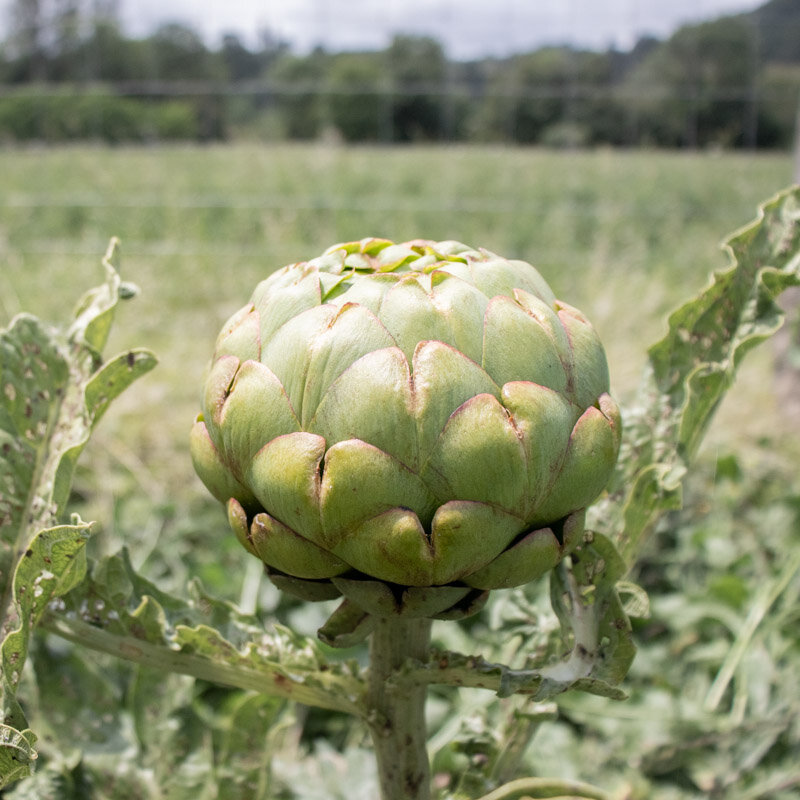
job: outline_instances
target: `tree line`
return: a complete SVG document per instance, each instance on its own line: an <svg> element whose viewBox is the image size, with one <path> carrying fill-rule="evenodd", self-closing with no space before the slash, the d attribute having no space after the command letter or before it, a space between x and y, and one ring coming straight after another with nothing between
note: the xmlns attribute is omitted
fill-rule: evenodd
<svg viewBox="0 0 800 800"><path fill-rule="evenodd" d="M111 141L337 138L349 142L492 142L556 146L789 147L794 135L800 88L800 5L794 0L772 0L753 12L681 28L667 40L641 39L632 50L596 52L568 47L544 47L528 53L464 62L449 59L439 41L426 37L396 36L383 51L295 53L289 44L264 31L255 45L247 45L236 35L225 36L219 47L209 47L194 29L182 24L168 24L143 39L126 36L119 24L115 0L27 0L12 3L11 34L0 51L0 141L99 139Z"/></svg>

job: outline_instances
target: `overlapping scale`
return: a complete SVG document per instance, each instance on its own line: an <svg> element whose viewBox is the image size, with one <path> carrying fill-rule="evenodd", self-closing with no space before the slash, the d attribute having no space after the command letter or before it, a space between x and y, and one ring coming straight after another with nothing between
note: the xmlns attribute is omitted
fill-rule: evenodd
<svg viewBox="0 0 800 800"><path fill-rule="evenodd" d="M261 363L252 360L242 363L236 373L216 421L220 437L220 444L225 458L239 478L258 450L277 437L287 433L300 430L299 422L295 415L283 386L275 374Z"/></svg>
<svg viewBox="0 0 800 800"><path fill-rule="evenodd" d="M301 431L277 436L263 446L250 461L245 477L247 484L265 509L275 518L312 541L321 542L322 526L320 515L320 467L325 454L326 442L322 437Z"/></svg>
<svg viewBox="0 0 800 800"><path fill-rule="evenodd" d="M298 578L316 580L342 574L350 569L350 565L340 560L329 551L312 543L268 514L262 512L256 515L250 527L250 541L255 552L265 564Z"/></svg>
<svg viewBox="0 0 800 800"><path fill-rule="evenodd" d="M482 393L469 398L451 414L433 448L422 472L423 477L441 499L472 500L490 504L513 514L523 508L527 481L525 453L522 444L503 407L493 395Z"/></svg>
<svg viewBox="0 0 800 800"><path fill-rule="evenodd" d="M424 465L452 413L466 401L479 394L491 394L499 398L501 390L479 365L451 346L435 341L424 341L417 346L412 362L414 413L417 425L420 464Z"/></svg>
<svg viewBox="0 0 800 800"><path fill-rule="evenodd" d="M375 351L394 346L396 342L375 315L363 306L347 302L332 316L327 325L315 331L307 342L308 350L304 386L299 414L303 427L307 429L329 387L358 359Z"/></svg>
<svg viewBox="0 0 800 800"><path fill-rule="evenodd" d="M385 294L380 310L381 321L410 362L413 358L418 342L432 340L454 345L451 329L446 316L434 305L430 292L425 290L416 276L412 275L399 281Z"/></svg>
<svg viewBox="0 0 800 800"><path fill-rule="evenodd" d="M434 563L434 555L428 538L416 514L402 507L389 508L382 514L366 519L360 524L348 530L346 536L337 540L331 548L332 552L362 573L390 583L407 586L431 586Z"/></svg>
<svg viewBox="0 0 800 800"><path fill-rule="evenodd" d="M373 351L355 361L329 386L307 428L332 443L350 439L360 439L386 452L411 469L417 469L419 458L417 443L416 421L413 414L413 398L409 365L400 349L395 346Z"/></svg>
<svg viewBox="0 0 800 800"><path fill-rule="evenodd" d="M517 517L487 504L463 500L453 500L442 505L436 510L431 529L431 543L435 557L431 583L435 585L442 585L457 581L469 582L467 576L482 568L501 553L523 528L521 520Z"/></svg>
<svg viewBox="0 0 800 800"><path fill-rule="evenodd" d="M609 383L609 374L604 349L596 332L584 315L572 306L558 302L558 316L568 335L572 357L572 397L577 404L586 407L594 403L601 394L608 391Z"/></svg>
<svg viewBox="0 0 800 800"><path fill-rule="evenodd" d="M581 412L560 393L550 388L526 381L518 381L505 384L502 391L502 401L520 438L525 456L526 473L525 500L521 511L528 523L532 522L542 501L546 497L558 476L565 458L572 429Z"/></svg>
<svg viewBox="0 0 800 800"><path fill-rule="evenodd" d="M559 301L534 267L458 243L417 240L398 245L379 238L336 245L312 261L290 265L259 284L250 303L230 318L219 335L205 389L202 414L191 431L191 448L196 470L216 498L228 503L229 523L244 546L263 560L276 584L310 598L330 598L341 592L371 613L458 617L478 609L490 589L518 585L546 574L581 541L585 507L602 491L615 461L620 439L619 409L608 394L608 368L598 336L581 312Z"/></svg>
<svg viewBox="0 0 800 800"><path fill-rule="evenodd" d="M481 325L489 300L485 295L467 281L454 274L454 264L440 265L430 276L433 306L447 319L451 334L448 340L460 352L477 363L481 363L483 350L483 334Z"/></svg>
<svg viewBox="0 0 800 800"><path fill-rule="evenodd" d="M500 296L489 301L485 314L482 365L499 386L512 381L527 380L562 392L567 388L568 379L562 358L553 338L545 327L533 316L520 307L512 298Z"/></svg>
<svg viewBox="0 0 800 800"><path fill-rule="evenodd" d="M333 546L365 521L395 508L403 508L429 526L437 505L435 498L418 474L387 453L359 439L351 439L338 442L330 447L326 454L321 488L320 509L324 539L327 546Z"/></svg>
<svg viewBox="0 0 800 800"><path fill-rule="evenodd" d="M311 359L311 342L329 326L339 311L334 306L323 305L310 308L291 318L278 329L280 333L265 341L262 347L261 362L275 374L282 384L298 419L302 420L303 400L305 393L309 366Z"/></svg>
<svg viewBox="0 0 800 800"><path fill-rule="evenodd" d="M236 312L227 322L218 336L215 346L215 358L227 355L234 355L241 360L259 359L261 350L261 334L259 314L253 305L248 305Z"/></svg>
<svg viewBox="0 0 800 800"><path fill-rule="evenodd" d="M321 301L320 279L314 270L300 269L288 269L260 283L253 294L252 303L259 315L261 332L260 338L262 347L266 346L283 325L306 310L318 306Z"/></svg>
<svg viewBox="0 0 800 800"><path fill-rule="evenodd" d="M618 411L614 403L614 412L609 409L610 417L594 406L589 407L576 422L570 436L564 459L557 476L548 493L535 512L536 521L556 520L571 512L584 507L598 496L607 482L617 456L620 435Z"/></svg>
<svg viewBox="0 0 800 800"><path fill-rule="evenodd" d="M245 505L252 508L256 505L255 497L248 487L236 479L228 464L223 461L217 448L210 437L206 424L201 415L192 427L190 434L190 451L194 469L201 480L215 498L224 503L233 498Z"/></svg>
<svg viewBox="0 0 800 800"><path fill-rule="evenodd" d="M512 297L515 289L521 289L540 297L548 303L555 302L555 297L550 288L538 272L523 262L510 261L487 253L484 260L480 259L470 260L473 282L487 297L505 296Z"/></svg>

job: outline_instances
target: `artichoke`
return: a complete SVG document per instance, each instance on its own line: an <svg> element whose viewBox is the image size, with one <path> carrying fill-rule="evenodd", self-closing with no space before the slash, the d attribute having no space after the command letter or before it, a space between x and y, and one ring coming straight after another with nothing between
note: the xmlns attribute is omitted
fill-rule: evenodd
<svg viewBox="0 0 800 800"><path fill-rule="evenodd" d="M546 574L583 540L585 509L604 488L616 461L620 439L619 409L610 395L606 355L597 334L580 311L558 300L534 266L453 242L414 241L398 245L378 238L333 246L317 259L281 268L257 286L250 302L227 321L218 338L206 379L202 409L190 436L195 471L213 495L227 505L229 524L245 548L264 562L270 577L280 587L308 599L345 598L369 614L453 618L475 612L491 589L517 586Z"/></svg>

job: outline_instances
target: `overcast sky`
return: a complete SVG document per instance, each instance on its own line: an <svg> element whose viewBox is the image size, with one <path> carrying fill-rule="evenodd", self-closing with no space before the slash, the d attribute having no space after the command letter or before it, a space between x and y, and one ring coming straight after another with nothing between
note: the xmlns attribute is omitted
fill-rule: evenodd
<svg viewBox="0 0 800 800"><path fill-rule="evenodd" d="M719 15L751 10L766 0L119 0L126 32L143 36L165 21L184 21L196 30L212 45L217 45L223 32L236 32L247 42L254 42L257 31L268 29L303 53L319 44L331 49L382 49L396 32L432 35L444 44L450 57L459 59L524 51L546 44L569 44L591 48L630 48L641 35L651 34L663 39L683 23L715 18ZM0 9L7 9L13 0L0 0Z"/></svg>

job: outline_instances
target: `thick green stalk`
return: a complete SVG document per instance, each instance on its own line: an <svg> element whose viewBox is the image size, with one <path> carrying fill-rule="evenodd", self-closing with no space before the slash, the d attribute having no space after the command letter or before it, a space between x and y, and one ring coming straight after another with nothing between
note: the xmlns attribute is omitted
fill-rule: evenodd
<svg viewBox="0 0 800 800"><path fill-rule="evenodd" d="M382 800L430 800L430 772L426 744L427 739L424 713L427 685L421 684L392 687L389 681L398 668L409 658L425 661L429 651L431 620L406 618L379 618L370 637L370 662L367 701L369 711L367 721L372 737L377 762Z"/></svg>

